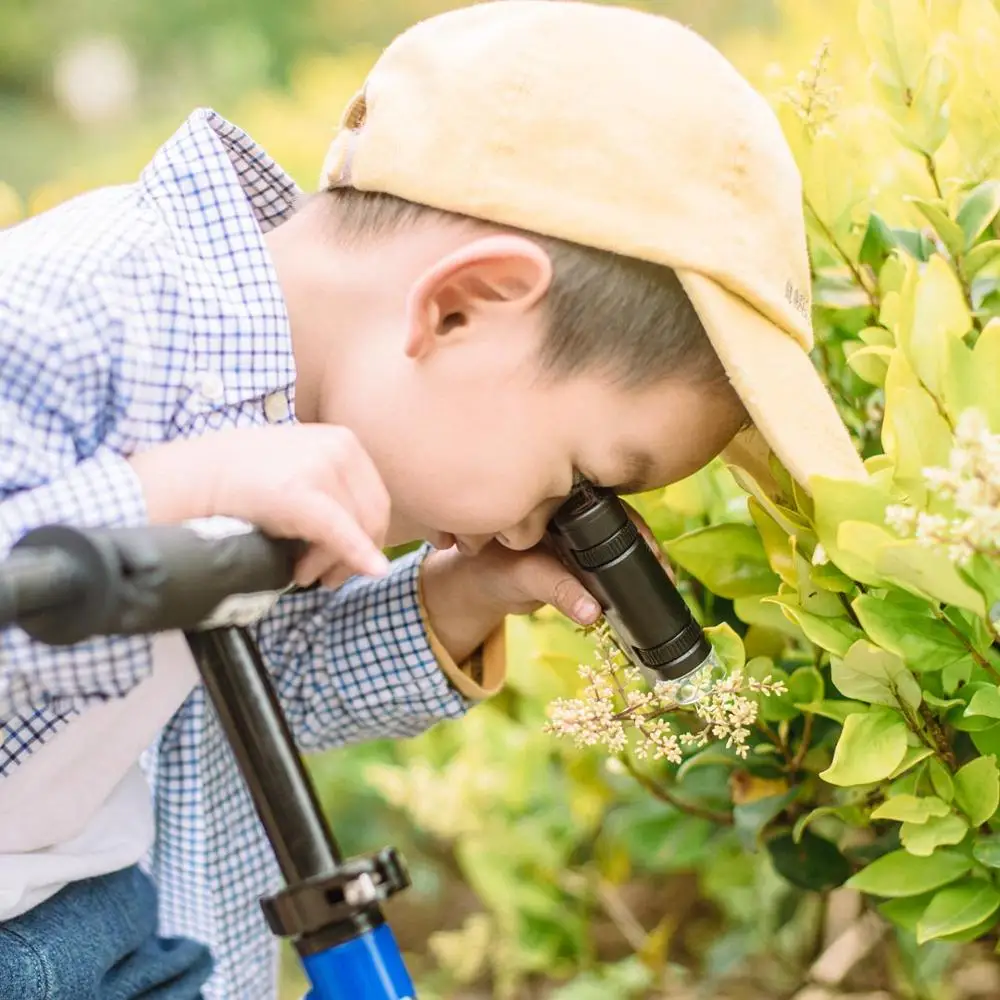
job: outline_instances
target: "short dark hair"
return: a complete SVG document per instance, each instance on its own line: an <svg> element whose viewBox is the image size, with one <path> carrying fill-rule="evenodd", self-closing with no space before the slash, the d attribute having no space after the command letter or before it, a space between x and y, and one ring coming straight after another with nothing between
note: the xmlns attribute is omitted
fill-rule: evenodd
<svg viewBox="0 0 1000 1000"><path fill-rule="evenodd" d="M710 386L728 384L728 378L696 312L672 268L589 247L420 205L391 195L335 187L308 200L322 200L334 214L338 239L346 242L378 240L404 229L434 221L486 225L503 231L520 233L540 245L552 260L553 276L545 302L550 323L538 358L543 372L555 376L568 376L599 367L626 388L639 388L671 376Z"/></svg>

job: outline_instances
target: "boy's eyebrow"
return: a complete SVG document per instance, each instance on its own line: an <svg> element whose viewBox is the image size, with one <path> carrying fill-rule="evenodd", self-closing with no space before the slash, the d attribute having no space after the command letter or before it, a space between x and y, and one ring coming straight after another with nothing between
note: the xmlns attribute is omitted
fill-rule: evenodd
<svg viewBox="0 0 1000 1000"><path fill-rule="evenodd" d="M646 452L628 448L623 448L619 454L619 459L624 470L624 482L614 488L615 493L628 494L641 492L649 488L648 483L653 469L656 463L652 457Z"/></svg>

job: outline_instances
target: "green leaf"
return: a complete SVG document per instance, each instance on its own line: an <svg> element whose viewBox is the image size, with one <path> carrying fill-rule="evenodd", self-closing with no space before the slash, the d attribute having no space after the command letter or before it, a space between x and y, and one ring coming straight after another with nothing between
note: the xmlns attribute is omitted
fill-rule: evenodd
<svg viewBox="0 0 1000 1000"><path fill-rule="evenodd" d="M898 245L912 257L922 262L928 261L935 251L934 245L921 230L895 228L894 233Z"/></svg>
<svg viewBox="0 0 1000 1000"><path fill-rule="evenodd" d="M904 850L897 850L878 858L846 882L847 887L876 896L888 898L909 897L920 895L949 884L967 873L973 865L972 860L961 853L941 849L930 857L921 857L910 854Z"/></svg>
<svg viewBox="0 0 1000 1000"><path fill-rule="evenodd" d="M736 599L733 603L734 610L739 619L749 625L755 625L773 632L777 632L795 639L801 640L802 632L796 624L785 616L779 607L768 602L766 598L758 597Z"/></svg>
<svg viewBox="0 0 1000 1000"><path fill-rule="evenodd" d="M774 593L780 584L779 578L771 569L760 537L752 526L736 523L723 523L696 530L664 543L668 556L678 565L697 579L712 592L727 599Z"/></svg>
<svg viewBox="0 0 1000 1000"><path fill-rule="evenodd" d="M824 806L818 807L802 815L797 819L792 831L792 837L795 842L799 842L810 823L826 815L835 816L848 825L861 825L864 821L864 814L855 806L847 805L845 806Z"/></svg>
<svg viewBox="0 0 1000 1000"><path fill-rule="evenodd" d="M775 870L788 882L800 888L817 892L828 891L843 884L851 874L851 865L835 844L806 830L798 841L789 833L783 833L768 839L766 846Z"/></svg>
<svg viewBox="0 0 1000 1000"><path fill-rule="evenodd" d="M890 226L877 213L871 212L859 252L858 262L871 268L877 274L891 253L897 246L896 239Z"/></svg>
<svg viewBox="0 0 1000 1000"><path fill-rule="evenodd" d="M869 709L868 705L857 701L839 699L797 704L801 712L806 712L826 718L841 724L851 715L857 713L866 713Z"/></svg>
<svg viewBox="0 0 1000 1000"><path fill-rule="evenodd" d="M915 934L918 922L933 897L930 892L922 895L895 899L881 904L876 908L887 920Z"/></svg>
<svg viewBox="0 0 1000 1000"><path fill-rule="evenodd" d="M764 600L780 606L786 615L798 625L809 640L824 649L836 655L844 655L854 642L861 638L862 633L852 625L846 617L828 618L818 616L802 609L792 597L772 597Z"/></svg>
<svg viewBox="0 0 1000 1000"><path fill-rule="evenodd" d="M952 444L951 430L933 397L922 384L905 351L893 351L885 381L885 411L882 429L884 452L894 460L893 483L908 496L913 504L922 505L927 492L923 469L931 465L947 465Z"/></svg>
<svg viewBox="0 0 1000 1000"><path fill-rule="evenodd" d="M924 216L936 232L952 257L959 257L965 248L965 236L959 225L950 218L944 208L938 203L911 196L904 196L904 200L911 202Z"/></svg>
<svg viewBox="0 0 1000 1000"><path fill-rule="evenodd" d="M1000 804L1000 776L995 758L991 756L985 756L973 760L962 767L955 775L955 803L966 815L973 827L984 823L992 817Z"/></svg>
<svg viewBox="0 0 1000 1000"><path fill-rule="evenodd" d="M971 658L962 660L943 669L941 677L943 690L948 694L952 694L962 685L968 683L971 676L972 664Z"/></svg>
<svg viewBox="0 0 1000 1000"><path fill-rule="evenodd" d="M869 346L863 347L847 341L844 345L845 357L849 367L868 383L874 386L880 387L884 386L889 364L894 348L886 346Z"/></svg>
<svg viewBox="0 0 1000 1000"><path fill-rule="evenodd" d="M796 787L781 794L758 799L743 804L735 805L733 809L734 827L746 849L753 849L762 830L798 797L800 789Z"/></svg>
<svg viewBox="0 0 1000 1000"><path fill-rule="evenodd" d="M904 822L900 829L900 838L906 850L913 855L922 856L930 856L938 847L960 843L968 832L968 824L964 819L953 813L943 817L933 817L920 824Z"/></svg>
<svg viewBox="0 0 1000 1000"><path fill-rule="evenodd" d="M906 752L902 761L890 775L890 780L894 779L908 771L916 765L930 756L933 752L930 748L923 746L908 746Z"/></svg>
<svg viewBox="0 0 1000 1000"><path fill-rule="evenodd" d="M985 603L981 594L964 582L945 554L925 547L914 539L884 544L875 555L875 563L877 571L903 588L939 601L969 610L985 618Z"/></svg>
<svg viewBox="0 0 1000 1000"><path fill-rule="evenodd" d="M903 658L909 667L919 672L940 670L967 655L966 644L941 621L924 612L920 612L889 598L880 599L866 594L855 599L852 606L860 622L870 638L881 647Z"/></svg>
<svg viewBox="0 0 1000 1000"><path fill-rule="evenodd" d="M770 567L786 584L796 584L795 566L790 536L782 527L752 495L748 500L748 510L760 536Z"/></svg>
<svg viewBox="0 0 1000 1000"><path fill-rule="evenodd" d="M846 720L835 750L832 765L819 776L829 783L840 786L861 785L879 781L888 777L903 760L907 747L907 728L902 718L895 712L882 708L874 708L867 713L850 715Z"/></svg>
<svg viewBox="0 0 1000 1000"><path fill-rule="evenodd" d="M712 743L683 761L677 771L677 780L682 781L687 774L699 768L709 766L719 766L732 767L742 762L734 751L725 747L723 743Z"/></svg>
<svg viewBox="0 0 1000 1000"><path fill-rule="evenodd" d="M1000 756L1000 722L984 730L971 732L970 737L973 743L982 755L989 755Z"/></svg>
<svg viewBox="0 0 1000 1000"><path fill-rule="evenodd" d="M745 651L742 639L726 622L721 624L704 628L703 630L713 649L726 671L730 673L743 668L745 661Z"/></svg>
<svg viewBox="0 0 1000 1000"><path fill-rule="evenodd" d="M964 930L981 923L1000 908L1000 893L987 881L979 879L968 879L943 889L935 895L918 923L917 930L917 940L919 945Z"/></svg>
<svg viewBox="0 0 1000 1000"><path fill-rule="evenodd" d="M823 677L819 670L812 666L799 667L792 672L787 683L788 691L788 697L793 704L818 702L822 700L824 695L824 684Z"/></svg>
<svg viewBox="0 0 1000 1000"><path fill-rule="evenodd" d="M987 867L996 869L1000 868L1000 834L991 834L977 838L973 845L973 857L981 864Z"/></svg>
<svg viewBox="0 0 1000 1000"><path fill-rule="evenodd" d="M928 772L932 788L939 797L947 803L953 802L954 794L954 783L951 775L947 768L936 757L929 762Z"/></svg>
<svg viewBox="0 0 1000 1000"><path fill-rule="evenodd" d="M975 398L980 409L986 414L992 433L1000 433L1000 394L996 390L996 372L1000 370L1000 317L990 320L977 339L973 349L974 369L976 374L975 391Z"/></svg>
<svg viewBox="0 0 1000 1000"><path fill-rule="evenodd" d="M919 797L908 794L901 794L888 799L871 813L872 820L881 819L920 824L926 822L932 817L944 817L950 813L949 805L935 796Z"/></svg>
<svg viewBox="0 0 1000 1000"><path fill-rule="evenodd" d="M900 104L907 104L907 95L917 90L931 42L932 35L926 11L919 0L862 0L858 8L858 21L861 37L873 66L874 80L885 100Z"/></svg>
<svg viewBox="0 0 1000 1000"><path fill-rule="evenodd" d="M817 476L810 480L815 507L815 528L829 559L851 578L873 586L879 586L883 581L875 572L870 558L841 548L837 539L843 522L860 522L882 528L889 499L889 494L874 481L858 482Z"/></svg>
<svg viewBox="0 0 1000 1000"><path fill-rule="evenodd" d="M904 704L917 709L922 699L920 686L915 677L908 671L900 658L862 639L852 645L843 659L834 658L831 662L831 679L839 691L846 697L871 703L893 707Z"/></svg>
<svg viewBox="0 0 1000 1000"><path fill-rule="evenodd" d="M971 279L980 271L993 262L1000 254L1000 240L989 240L974 247L967 253L962 262L962 268L967 278Z"/></svg>
<svg viewBox="0 0 1000 1000"><path fill-rule="evenodd" d="M892 333L883 326L867 326L859 332L858 336L867 346L878 346L893 347L895 343Z"/></svg>
<svg viewBox="0 0 1000 1000"><path fill-rule="evenodd" d="M1000 690L993 684L984 684L976 689L964 712L965 716L985 716L995 719L1000 719Z"/></svg>
<svg viewBox="0 0 1000 1000"><path fill-rule="evenodd" d="M954 272L941 256L935 255L927 264L917 283L913 319L908 330L901 330L899 342L921 383L932 393L939 396L943 387L947 365L949 338L962 338L972 326L972 319L960 284Z"/></svg>
<svg viewBox="0 0 1000 1000"><path fill-rule="evenodd" d="M1000 210L1000 181L988 180L980 184L969 193L958 210L956 221L963 231L965 239L965 249L970 249L990 225Z"/></svg>

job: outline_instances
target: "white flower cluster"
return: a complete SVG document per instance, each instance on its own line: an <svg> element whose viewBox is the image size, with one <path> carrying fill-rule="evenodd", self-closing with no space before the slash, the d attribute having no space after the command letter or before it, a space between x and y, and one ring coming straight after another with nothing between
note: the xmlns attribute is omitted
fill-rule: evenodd
<svg viewBox="0 0 1000 1000"><path fill-rule="evenodd" d="M905 537L912 537L928 547L945 546L952 561L964 567L977 552L992 558L1000 558L1000 435L991 434L985 415L979 409L969 409L963 413L956 428L955 441L947 468L930 467L923 470L924 479L934 497L951 510L949 514L923 512L906 505L893 505L886 509L886 524Z"/></svg>
<svg viewBox="0 0 1000 1000"><path fill-rule="evenodd" d="M549 720L544 731L572 739L577 747L603 745L613 754L623 754L629 745L628 727L635 737L633 752L637 759L663 759L680 764L685 749L704 747L713 739L722 741L744 758L750 750L746 743L758 713L758 701L744 694L782 695L786 689L782 683L744 677L740 670L716 681L700 699L691 704L678 702L678 683L659 682L652 691L640 688L643 681L641 673L631 665L617 644L607 622L601 621L594 630L598 662L596 667L580 666L580 674L588 682L579 698L555 700L549 707ZM679 712L695 715L703 724L697 732L674 733L667 715Z"/></svg>
<svg viewBox="0 0 1000 1000"><path fill-rule="evenodd" d="M830 126L836 115L836 104L841 88L830 83L828 76L828 62L830 55L830 39L823 39L809 67L799 72L793 86L786 88L783 95L802 122L807 133L812 138L830 131Z"/></svg>

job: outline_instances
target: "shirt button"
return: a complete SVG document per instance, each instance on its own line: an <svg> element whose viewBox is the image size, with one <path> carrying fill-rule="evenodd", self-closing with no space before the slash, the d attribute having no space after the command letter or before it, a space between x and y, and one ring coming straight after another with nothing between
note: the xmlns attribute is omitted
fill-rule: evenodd
<svg viewBox="0 0 1000 1000"><path fill-rule="evenodd" d="M211 372L200 372L196 378L196 388L200 395L209 402L217 402L221 400L225 391L225 387L222 379L217 373Z"/></svg>
<svg viewBox="0 0 1000 1000"><path fill-rule="evenodd" d="M289 415L290 411L289 404L285 392L280 390L271 393L264 398L264 411L266 419L272 423L276 423L286 419Z"/></svg>

